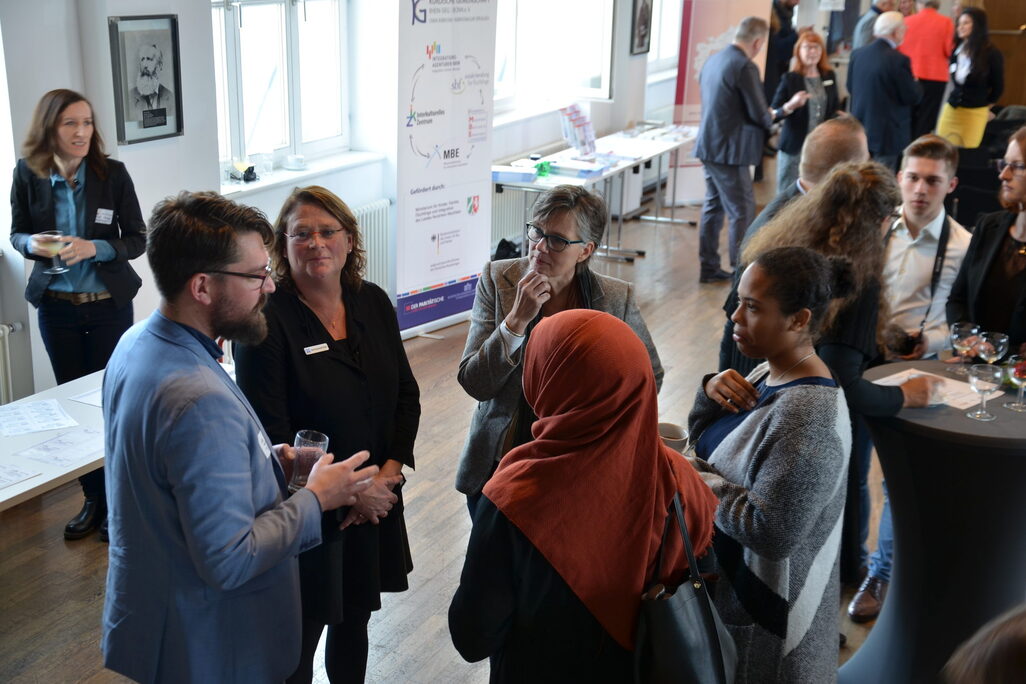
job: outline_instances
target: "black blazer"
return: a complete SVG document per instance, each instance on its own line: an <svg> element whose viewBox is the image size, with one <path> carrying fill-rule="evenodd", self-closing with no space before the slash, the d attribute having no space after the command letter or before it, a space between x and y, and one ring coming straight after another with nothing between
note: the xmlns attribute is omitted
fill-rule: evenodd
<svg viewBox="0 0 1026 684"><path fill-rule="evenodd" d="M107 158L107 179L100 179L87 163L85 184L86 212L85 239L101 239L107 241L116 251L114 260L92 263L118 308L131 302L141 285L141 279L128 262L142 254L145 249L145 225L133 183L123 163ZM50 259L32 254L29 249L32 234L55 229L54 203L50 178L39 178L21 158L15 168L11 195L12 217L11 243L24 256L35 261L25 292L25 298L37 308L53 276L43 272L50 266ZM109 224L96 222L98 209L113 210L113 219Z"/></svg>
<svg viewBox="0 0 1026 684"><path fill-rule="evenodd" d="M236 378L273 442L291 444L298 429L315 429L329 436L329 449L340 460L366 448L371 453L369 463L379 466L391 458L414 467L413 449L420 418L419 389L405 354L394 309L387 295L374 283L365 282L358 292L344 292L348 341L334 341L313 312L293 293L281 288L269 297L265 310L268 326L268 337L258 346L235 346ZM379 591L399 591L407 589L407 573L412 569L400 488L395 489L401 500L377 526L367 523L337 530L349 508L326 512L322 526L323 544L299 556L304 616L329 624L341 621L342 605L373 610L380 607ZM327 349L307 354L307 350L325 344Z"/></svg>
<svg viewBox="0 0 1026 684"><path fill-rule="evenodd" d="M851 98L851 112L864 126L867 134L869 151L874 156L900 154L911 140L911 108L921 100L922 90L912 73L909 58L894 48L882 37L869 44L856 50L851 54L847 83Z"/></svg>
<svg viewBox="0 0 1026 684"><path fill-rule="evenodd" d="M783 118L779 149L791 155L799 155L808 132L809 120L808 105L804 105ZM781 79L772 101L771 108L779 109L798 92L805 90L805 82L803 74L789 71ZM839 99L835 73L830 70L821 75L827 97L825 113L825 119L836 117L839 104Z"/></svg>
<svg viewBox="0 0 1026 684"><path fill-rule="evenodd" d="M987 52L985 56L987 63L984 69L977 69L978 64L973 65L963 84L951 80L952 89L947 102L953 107L976 108L989 106L997 102L1004 90L1004 62L1002 53L996 48L992 47ZM952 73L957 62L957 55L953 52L950 58Z"/></svg>
<svg viewBox="0 0 1026 684"><path fill-rule="evenodd" d="M1009 228L1015 220L1016 215L1005 210L982 216L972 234L971 241L952 287L946 307L946 317L949 325L961 321L976 321L982 305L981 290ZM1018 295L1017 304L1011 317L1010 329L1003 331L1009 336L1010 350L1013 354L1026 340L1026 289Z"/></svg>

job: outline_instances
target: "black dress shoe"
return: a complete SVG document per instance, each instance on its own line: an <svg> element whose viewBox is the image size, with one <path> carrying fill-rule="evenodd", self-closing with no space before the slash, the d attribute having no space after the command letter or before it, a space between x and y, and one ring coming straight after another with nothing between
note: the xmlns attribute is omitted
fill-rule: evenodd
<svg viewBox="0 0 1026 684"><path fill-rule="evenodd" d="M103 521L100 526L99 531L99 537L101 541L105 543L109 543L109 537L108 518L105 516Z"/></svg>
<svg viewBox="0 0 1026 684"><path fill-rule="evenodd" d="M723 269L719 269L710 273L704 273L700 275L700 283L711 283L727 281L731 280L733 278L733 274L722 270Z"/></svg>
<svg viewBox="0 0 1026 684"><path fill-rule="evenodd" d="M87 497L80 512L68 522L64 530L64 537L68 540L74 540L86 537L94 530L98 528L105 519L105 501L97 497Z"/></svg>

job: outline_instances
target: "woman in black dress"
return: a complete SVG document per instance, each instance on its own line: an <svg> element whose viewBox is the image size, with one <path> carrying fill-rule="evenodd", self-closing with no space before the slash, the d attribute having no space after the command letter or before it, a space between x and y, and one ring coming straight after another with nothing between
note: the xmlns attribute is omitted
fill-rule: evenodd
<svg viewBox="0 0 1026 684"><path fill-rule="evenodd" d="M363 682L368 651L367 625L371 612L380 608L380 592L406 591L412 565L403 514L402 468L414 466L413 449L420 416L419 390L405 354L392 304L382 289L362 279L365 257L357 221L345 203L324 187L297 188L286 201L276 222L272 258L278 289L269 298L265 309L268 325L267 340L255 347L239 346L236 351L237 379L274 443L291 442L299 429L315 429L329 436L329 449L340 456L368 449L371 463L381 468L374 485L360 495L356 505L323 515L323 545L299 555L304 626L302 659L290 682L311 682L314 653L325 625L329 626L325 654L327 676L333 682Z"/></svg>

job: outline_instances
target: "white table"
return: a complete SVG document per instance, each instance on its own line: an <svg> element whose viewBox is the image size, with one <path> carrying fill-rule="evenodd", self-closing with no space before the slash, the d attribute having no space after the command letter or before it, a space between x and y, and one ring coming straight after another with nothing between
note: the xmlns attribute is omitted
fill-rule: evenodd
<svg viewBox="0 0 1026 684"><path fill-rule="evenodd" d="M11 485L0 490L0 511L4 510L49 491L103 465L102 455L65 468L36 461L19 462L14 455L22 450L81 427L103 428L102 408L69 399L101 387L104 371L98 371L91 374L14 402L10 405L46 399L57 399L64 410L80 424L76 426L8 437L0 435L0 463L14 465L25 470L35 471L39 474Z"/></svg>

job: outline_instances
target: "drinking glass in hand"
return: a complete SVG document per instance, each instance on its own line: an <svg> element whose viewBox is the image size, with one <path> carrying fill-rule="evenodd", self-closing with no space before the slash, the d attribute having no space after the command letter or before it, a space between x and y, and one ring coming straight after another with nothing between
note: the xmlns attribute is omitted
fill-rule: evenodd
<svg viewBox="0 0 1026 684"><path fill-rule="evenodd" d="M65 246L64 235L59 231L45 231L35 234L35 237L38 245L48 252L52 260L52 266L43 273L54 275L65 273L69 270L63 263L59 255L60 250Z"/></svg>
<svg viewBox="0 0 1026 684"><path fill-rule="evenodd" d="M293 493L306 486L307 480L314 465L327 451L329 440L327 436L315 430L300 430L296 435L294 442L295 456L292 471L292 475L288 488Z"/></svg>
<svg viewBox="0 0 1026 684"><path fill-rule="evenodd" d="M972 389L981 396L981 404L979 408L973 411L967 412L966 416L976 420L987 422L995 420L995 416L987 412L986 407L987 395L999 389L1004 373L1003 368L985 364L974 364L969 371L969 379Z"/></svg>
<svg viewBox="0 0 1026 684"><path fill-rule="evenodd" d="M1006 334L993 332L982 332L978 338L975 347L975 354L981 358L989 364L991 364L1000 359L1007 353L1009 345L1009 339Z"/></svg>
<svg viewBox="0 0 1026 684"><path fill-rule="evenodd" d="M1019 412L1026 412L1026 403L1024 403L1024 389L1026 389L1026 356L1020 355L1012 355L1008 360L1005 366L1006 376L1009 382L1018 388L1017 398L1015 402L1007 402L1002 405L1009 410Z"/></svg>
<svg viewBox="0 0 1026 684"><path fill-rule="evenodd" d="M955 351L961 358L960 364L955 368L951 369L951 372L957 375L967 375L965 364L966 359L971 355L978 335L980 331L978 324L967 322L958 322L951 325L950 334L952 345Z"/></svg>

